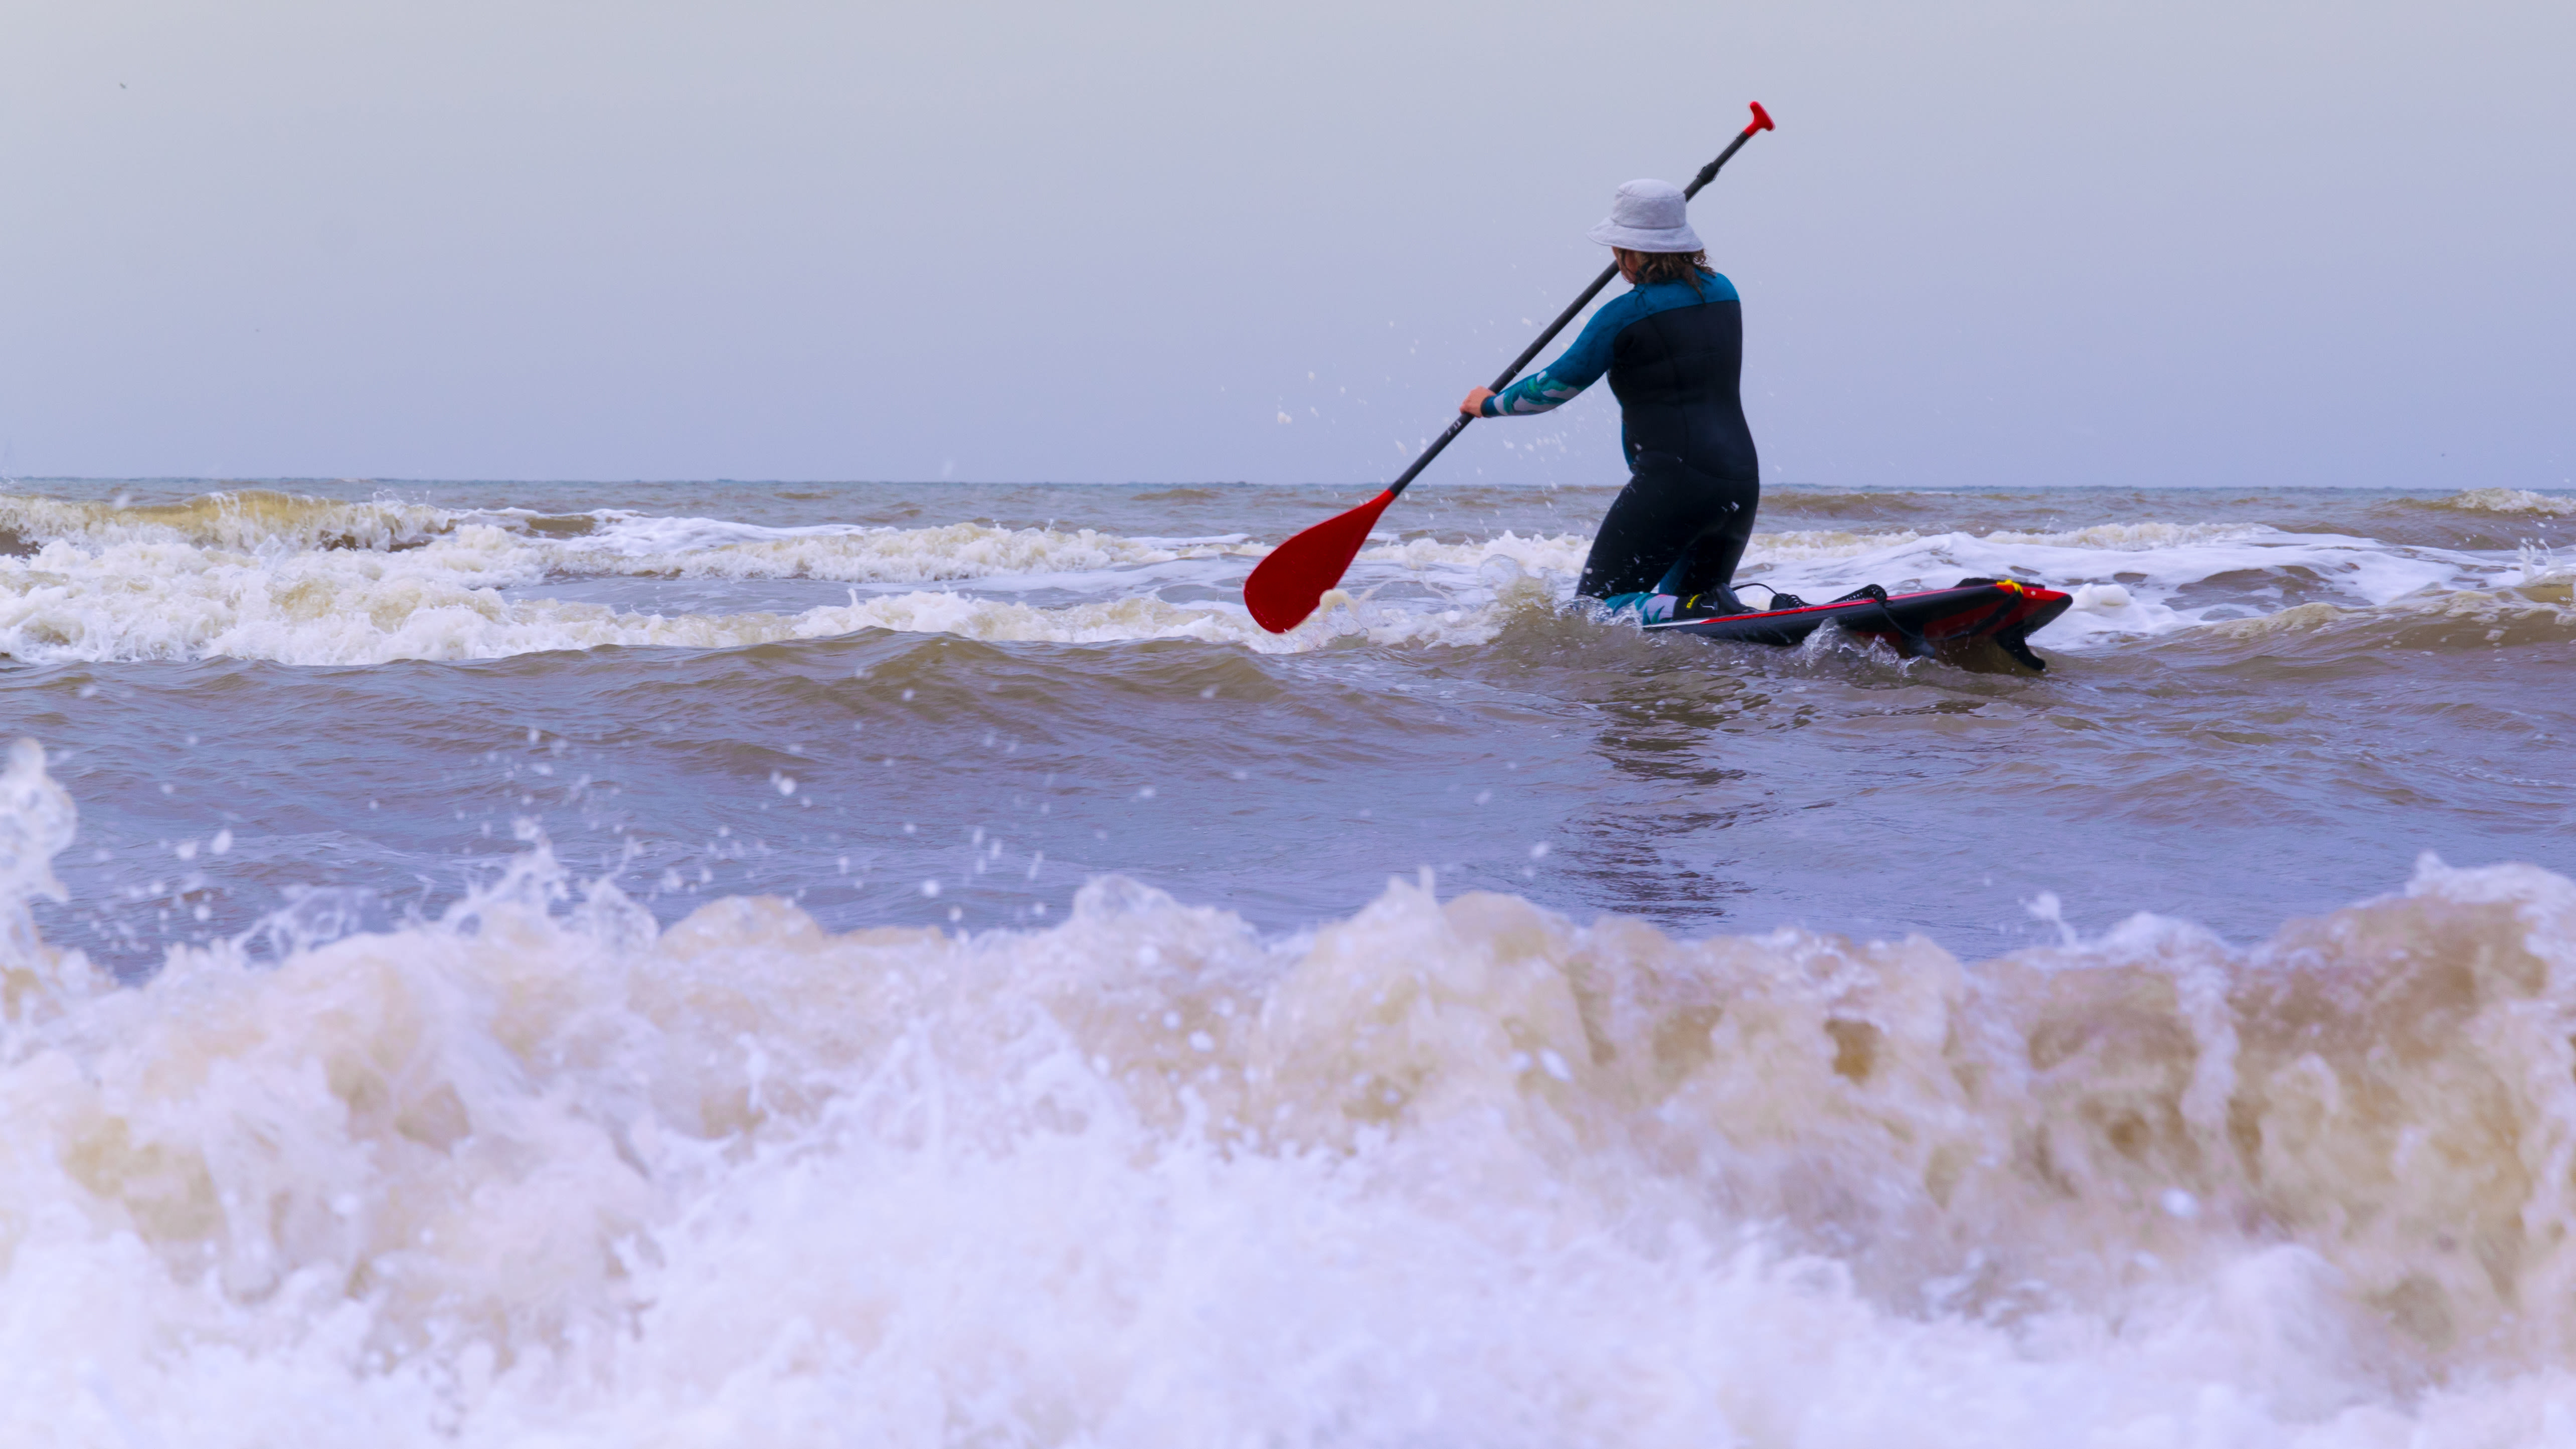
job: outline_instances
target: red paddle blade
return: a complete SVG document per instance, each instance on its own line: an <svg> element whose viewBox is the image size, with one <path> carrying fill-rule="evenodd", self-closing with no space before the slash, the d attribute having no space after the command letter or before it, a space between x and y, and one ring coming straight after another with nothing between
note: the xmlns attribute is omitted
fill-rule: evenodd
<svg viewBox="0 0 2576 1449"><path fill-rule="evenodd" d="M1245 602L1256 623L1271 633L1284 633L1301 623L1316 609L1324 592L1338 583L1381 514L1397 495L1390 489L1360 506L1294 535L1258 564L1247 579L1244 591Z"/></svg>

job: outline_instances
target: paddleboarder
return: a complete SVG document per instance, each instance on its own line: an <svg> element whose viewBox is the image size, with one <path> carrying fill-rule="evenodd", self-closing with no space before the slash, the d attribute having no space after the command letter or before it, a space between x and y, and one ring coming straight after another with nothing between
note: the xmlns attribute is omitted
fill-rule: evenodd
<svg viewBox="0 0 2576 1449"><path fill-rule="evenodd" d="M1619 187L1610 216L1588 234L1610 248L1631 290L1601 307L1571 346L1555 362L1499 391L1475 388L1459 407L1470 418L1527 416L1552 411L1606 374L1622 409L1623 448L1632 476L1608 511L1586 561L1577 592L1619 608L1637 608L1649 618L1748 612L1729 587L1754 523L1759 491L1757 457L1739 397L1742 328L1739 296L1730 280L1709 267L1703 242L1688 224L1684 190L1661 180L1637 180Z"/></svg>
<svg viewBox="0 0 2576 1449"><path fill-rule="evenodd" d="M1353 562L1380 517L1476 417L1553 407L1608 370L1623 404L1632 480L1605 521L1580 586L1588 595L1669 615L1676 601L1649 599L1640 591L1658 584L1705 585L1695 615L1733 600L1727 586L1751 528L1758 483L1753 449L1736 394L1741 325L1732 284L1705 266L1704 249L1687 225L1686 204L1757 134L1776 127L1758 101L1749 124L1681 190L1646 181L1622 188L1614 215L1592 233L1618 256L1495 378L1503 397L1480 388L1406 470L1370 500L1291 536L1254 566L1243 587L1247 612L1264 630L1282 634L1311 617ZM1612 303L1551 371L1562 396L1528 395L1510 387L1515 379L1625 269L1636 290Z"/></svg>

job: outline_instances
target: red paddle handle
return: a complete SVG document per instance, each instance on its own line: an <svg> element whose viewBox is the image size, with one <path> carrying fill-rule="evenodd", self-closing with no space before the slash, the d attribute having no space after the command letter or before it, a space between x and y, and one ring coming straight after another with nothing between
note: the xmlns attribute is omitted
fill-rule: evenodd
<svg viewBox="0 0 2576 1449"><path fill-rule="evenodd" d="M1775 130L1776 126L1766 109L1757 101L1751 104L1753 119L1717 158L1703 168L1684 190L1685 200L1693 198L1707 185L1734 154L1758 132Z"/></svg>

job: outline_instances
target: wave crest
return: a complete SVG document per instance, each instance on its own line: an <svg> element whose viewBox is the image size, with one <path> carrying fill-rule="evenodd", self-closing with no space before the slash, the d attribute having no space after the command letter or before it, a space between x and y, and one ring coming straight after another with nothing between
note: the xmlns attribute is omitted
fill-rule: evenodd
<svg viewBox="0 0 2576 1449"><path fill-rule="evenodd" d="M2204 626L2209 639L2308 652L2350 653L2393 649L2442 654L2569 642L2576 633L2576 580L2562 573L2489 589L2463 589L2409 597L2368 608L2354 609L2326 603L2310 603L2255 617L2222 621Z"/></svg>
<svg viewBox="0 0 2576 1449"><path fill-rule="evenodd" d="M2529 490L2490 487L2473 489L2418 505L2422 507L2463 512L2559 516L2576 515L2576 497L2545 494Z"/></svg>
<svg viewBox="0 0 2576 1449"><path fill-rule="evenodd" d="M390 501L348 502L262 489L215 492L172 504L149 505L67 500L21 495L0 496L0 528L31 545L60 540L96 545L130 542L179 543L238 551L284 548L387 550L416 544L449 531L455 518L449 511L427 505Z"/></svg>

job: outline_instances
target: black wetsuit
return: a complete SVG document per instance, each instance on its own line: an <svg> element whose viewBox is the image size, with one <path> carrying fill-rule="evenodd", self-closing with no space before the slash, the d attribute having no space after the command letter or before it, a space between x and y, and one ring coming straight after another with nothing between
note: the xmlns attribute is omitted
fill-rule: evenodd
<svg viewBox="0 0 2576 1449"><path fill-rule="evenodd" d="M1724 276L1703 273L1698 286L1679 281L1641 285L1601 308L1564 356L1485 402L1484 416L1546 412L1577 394L1606 371L1623 411L1623 442L1631 480L1610 507L1587 559L1578 592L1599 599L1649 592L1720 596L1711 603L1732 605L1727 589L1752 529L1759 495L1758 461L1739 397L1742 327L1738 293Z"/></svg>

